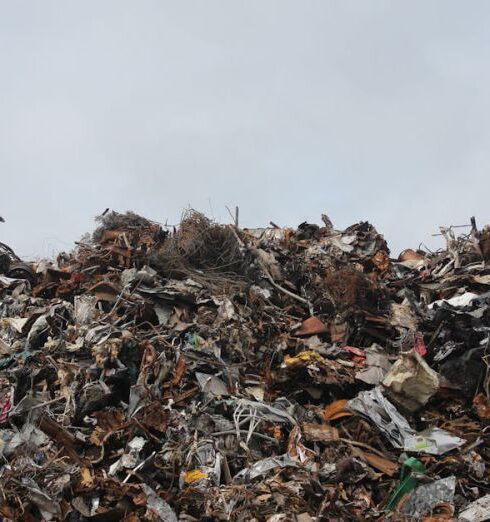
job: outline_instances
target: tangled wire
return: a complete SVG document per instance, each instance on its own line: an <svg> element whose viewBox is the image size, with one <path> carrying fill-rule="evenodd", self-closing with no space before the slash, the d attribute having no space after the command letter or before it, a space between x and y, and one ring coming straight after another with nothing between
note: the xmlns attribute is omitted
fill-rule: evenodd
<svg viewBox="0 0 490 522"><path fill-rule="evenodd" d="M213 222L201 213L194 210L189 210L184 215L178 229L164 241L163 245L150 256L150 264L154 268L170 277L183 277L192 275L193 278L205 278L207 282L231 280L237 281L244 273L245 262L239 241L235 232L230 226L217 224Z"/></svg>

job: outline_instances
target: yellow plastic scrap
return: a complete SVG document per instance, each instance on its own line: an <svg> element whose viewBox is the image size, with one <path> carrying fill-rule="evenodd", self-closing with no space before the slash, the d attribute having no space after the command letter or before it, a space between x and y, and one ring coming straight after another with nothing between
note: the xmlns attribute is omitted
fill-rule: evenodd
<svg viewBox="0 0 490 522"><path fill-rule="evenodd" d="M92 488L94 484L94 480L92 475L89 469L85 467L82 467L80 471L81 479L80 483L82 487L87 488Z"/></svg>
<svg viewBox="0 0 490 522"><path fill-rule="evenodd" d="M185 472L184 476L184 480L186 484L191 484L200 480L202 480L208 478L208 475L199 469L196 469Z"/></svg>
<svg viewBox="0 0 490 522"><path fill-rule="evenodd" d="M318 352L314 351L303 351L293 357L286 355L284 358L284 364L288 367L299 367L306 366L312 363L316 362L326 364L325 360Z"/></svg>

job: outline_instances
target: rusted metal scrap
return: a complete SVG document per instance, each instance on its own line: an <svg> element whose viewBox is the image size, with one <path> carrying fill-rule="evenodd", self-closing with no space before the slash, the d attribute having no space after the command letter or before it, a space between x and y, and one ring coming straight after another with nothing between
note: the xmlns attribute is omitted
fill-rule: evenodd
<svg viewBox="0 0 490 522"><path fill-rule="evenodd" d="M338 520L405 520L412 515L424 520L486 519L488 514L490 386L490 270L487 266L489 229L478 230L473 219L471 234L458 236L455 227L442 228L449 247L436 253L408 249L393 259L382 235L367 221L337 231L325 213L321 225L303 223L297 228L240 229L236 215L232 225L221 225L192 210L186 213L179 227L168 228L131 212L107 212L98 218L95 232L79 241L72 252L61 252L55 261L24 263L8 246L0 244L0 513L3 521L206 521L261 522Z"/></svg>

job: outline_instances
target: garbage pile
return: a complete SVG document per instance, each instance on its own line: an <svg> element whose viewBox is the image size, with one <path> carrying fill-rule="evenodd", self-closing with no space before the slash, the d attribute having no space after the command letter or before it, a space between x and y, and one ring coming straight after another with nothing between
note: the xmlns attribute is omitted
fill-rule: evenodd
<svg viewBox="0 0 490 522"><path fill-rule="evenodd" d="M325 215L321 226L303 222L296 230L274 226L258 230L218 224L191 210L177 227L168 229L131 212L100 215L95 232L78 242L73 252L60 254L55 262L22 263L9 248L1 250L0 262L0 516L7 521L255 521L442 520L481 521L490 519L490 383L489 374L490 306L490 229L478 230L473 219L470 234L457 236L453 227L440 227L448 248L435 252L408 249L394 260L383 237L366 221L338 232Z"/></svg>

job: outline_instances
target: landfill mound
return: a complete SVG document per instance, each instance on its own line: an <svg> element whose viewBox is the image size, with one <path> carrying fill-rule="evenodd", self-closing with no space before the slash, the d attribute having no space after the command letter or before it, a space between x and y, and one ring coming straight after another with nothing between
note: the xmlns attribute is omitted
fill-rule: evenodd
<svg viewBox="0 0 490 522"><path fill-rule="evenodd" d="M188 211L179 226L169 229L135 214L110 212L97 218L96 232L78 242L72 252L59 254L55 262L24 263L7 245L0 244L0 513L5 521L255 521L442 520L481 521L490 519L489 444L490 235L489 227L478 230L474 218L467 235L457 235L453 227L440 227L448 248L439 251L407 250L394 260L386 242L371 224L364 221L339 232L324 214L321 226L302 222L297 229L281 228L246 229L216 223L197 212Z"/></svg>

